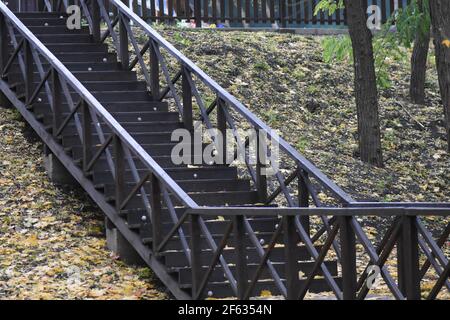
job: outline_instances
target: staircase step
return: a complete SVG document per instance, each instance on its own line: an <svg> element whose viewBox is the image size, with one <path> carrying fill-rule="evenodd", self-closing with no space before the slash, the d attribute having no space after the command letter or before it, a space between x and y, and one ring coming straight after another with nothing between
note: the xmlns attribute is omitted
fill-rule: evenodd
<svg viewBox="0 0 450 320"><path fill-rule="evenodd" d="M73 74L79 81L99 81L106 80L110 81L114 80L121 81L125 80L129 81L133 81L137 80L136 73L129 71L99 71L95 72L85 71L74 71ZM8 80L14 82L19 82L23 81L22 73L8 73ZM40 79L40 76L38 72L34 72L33 75L34 79Z"/></svg>
<svg viewBox="0 0 450 320"><path fill-rule="evenodd" d="M157 156L170 155L174 147L178 145L178 143L166 143L164 144L141 144L141 147L152 156ZM70 150L74 156L74 158L80 158L82 155L83 149L81 145L75 145L70 147ZM192 143L191 145L183 144L185 149L191 148L191 154L194 154L194 146ZM202 149L203 151L207 144L203 144ZM93 155L96 149L92 148ZM49 119L48 123L49 125L51 121Z"/></svg>
<svg viewBox="0 0 450 320"><path fill-rule="evenodd" d="M174 272L177 276L179 284L184 287L189 286L192 282L192 273L190 267L185 267L181 268L173 268ZM223 269L221 265L217 265L209 278L211 282L225 282L227 279L224 274ZM311 272L314 265L314 261L303 261L298 263L298 268L302 275L307 275ZM285 277L285 270L286 266L284 262L271 262L274 268L283 280ZM338 276L337 261L325 261L324 263L332 276ZM254 264L250 263L247 266L250 277L257 271L259 264ZM260 279L268 279L272 278L272 275L266 266L261 273ZM236 267L230 264L229 268L233 275L236 275ZM202 274L206 274L208 268L204 266ZM323 274L320 269L317 276L322 276Z"/></svg>
<svg viewBox="0 0 450 320"><path fill-rule="evenodd" d="M99 102L103 103L112 102L114 103L124 101L133 103L136 102L148 102L153 101L149 93L145 91L128 91L106 91L108 92L100 91L91 91L91 93ZM37 97L42 99L42 101L45 101L47 96L43 90ZM79 97L79 93L72 92L71 96L74 101L78 101ZM64 101L66 96L63 96Z"/></svg>
<svg viewBox="0 0 450 320"><path fill-rule="evenodd" d="M183 267L189 266L189 264L185 252L180 250L181 251L168 251L161 254L164 259L165 265L170 268ZM257 264L262 260L246 235L244 242L250 246L246 248L247 264ZM272 262L285 262L285 249L281 245L272 249L269 260ZM202 250L200 261L203 267L209 266L212 260L214 254L212 250L208 249L209 250ZM297 247L297 252L296 256L299 261L307 261L312 259L305 246L302 245ZM230 263L235 260L235 251L233 247L223 249L222 255L226 262ZM230 236L229 241L230 245L233 246L235 242L232 236ZM320 246L316 246L316 250L320 251ZM186 238L189 242L190 237L186 235ZM218 235L219 241L222 235ZM206 243L206 240L201 241Z"/></svg>
<svg viewBox="0 0 450 320"><path fill-rule="evenodd" d="M194 179L198 180L207 179L232 179L236 178L237 174L237 169L234 167L229 167L222 166L218 167L203 167L191 168L187 167L177 168L169 168L165 170L174 180L189 180ZM113 183L111 172L108 170L103 171L97 171L93 172L93 179L95 184L108 183ZM126 170L124 177L125 181L132 181L131 171ZM138 171L140 176L149 170L142 169Z"/></svg>
<svg viewBox="0 0 450 320"><path fill-rule="evenodd" d="M175 130L181 128L183 124L179 122L166 122L161 121L157 122L121 122L121 124L125 130L131 134L135 133L146 132L164 132L168 130ZM64 130L62 134L73 134L77 132L74 124L70 122ZM113 131L107 126L106 126L104 122L100 122L104 133L107 134L111 133ZM74 154L76 159L83 154ZM95 129L92 127L93 131Z"/></svg>
<svg viewBox="0 0 450 320"><path fill-rule="evenodd" d="M273 232L276 228L279 222L279 218L275 217L249 217L248 220L254 230L258 232ZM230 219L226 219L220 220L217 219L213 220L207 220L205 216L205 223L211 233L217 235L224 234L230 223ZM168 234L174 225L173 221L168 212L164 212L166 216L162 216L163 223L161 229L164 234ZM136 229L140 229L146 227L145 223L146 222L142 220L142 216L134 216L135 220L131 221L127 220L130 228ZM184 222L182 227L184 234L189 236L191 234L190 229L190 224L189 220ZM147 233L152 238L152 232L151 228L147 228L149 229ZM180 217L184 212L180 210Z"/></svg>
<svg viewBox="0 0 450 320"><path fill-rule="evenodd" d="M100 92L118 91L125 92L129 90L134 91L147 91L147 87L145 81L83 81L82 83L84 87L90 91L102 91ZM11 90L23 91L24 84L20 81L21 82L16 82L10 85ZM78 65L87 66L92 63L86 62L72 62L70 63L65 63L65 65ZM106 62L102 62L100 63L94 63L95 65L99 65L103 64L112 66L117 64L116 63ZM34 81L33 84L36 87L39 83L38 81ZM47 82L49 84L53 83L50 77ZM84 70L88 68L83 67Z"/></svg>
<svg viewBox="0 0 450 320"><path fill-rule="evenodd" d="M279 220L279 217L269 217L251 216L247 216L247 218L251 224L252 228L265 232L273 231L275 227ZM130 210L124 210L121 212L121 216L125 217L129 225L135 228L140 228L141 224L146 221L141 218L148 214L142 210L132 209ZM173 226L174 222L168 209L162 208L161 213L162 223ZM218 220L218 217L212 216L208 218L206 216L204 219L205 223L213 222L216 223L221 222L225 223L231 219L227 217L222 217L223 221ZM182 207L174 208L177 219L181 218L186 211L186 208ZM189 221L185 221L182 227L186 232L190 232L185 228L188 228L190 224ZM272 220L269 227L266 220ZM218 232L215 234L220 234L224 232ZM258 207L256 205L252 207ZM151 238L151 231L150 233L149 233Z"/></svg>
<svg viewBox="0 0 450 320"><path fill-rule="evenodd" d="M117 62L117 58L116 54L104 52L103 50L96 52L57 52L52 52L57 58L59 60L63 63L72 62L88 62L92 63L97 62L102 62L106 61L111 62Z"/></svg>
<svg viewBox="0 0 450 320"><path fill-rule="evenodd" d="M146 103L138 104L135 103L131 104L122 104L118 103L114 104L106 104L106 108L110 111L112 115L117 121L121 122L148 121L179 121L179 114L176 112L167 112L168 107L166 103L158 102L153 102L150 104L144 104ZM132 111L136 109L143 109L140 111ZM155 107L159 111L152 111ZM129 112L125 112L125 110L129 110Z"/></svg>
<svg viewBox="0 0 450 320"><path fill-rule="evenodd" d="M250 189L250 181L242 179L226 179L214 180L206 179L204 180L185 180L177 181L178 185L186 191L190 192L223 191L245 191ZM104 187L104 193L106 197L115 196L115 185L111 184L105 184ZM136 184L132 183L128 183L128 187L125 191L126 194L128 194ZM150 192L150 186L146 187L148 192Z"/></svg>
<svg viewBox="0 0 450 320"><path fill-rule="evenodd" d="M76 71L93 71L91 72L100 71L116 71L114 70L120 71L119 66L117 62L112 62L106 61L108 62L76 62L64 63L64 65L68 70L73 72ZM42 63L42 67L45 72L49 70L50 64L46 63ZM19 70L19 66L18 63L14 63L11 70ZM39 83L36 81L33 82L35 86ZM34 71L37 71L36 65L34 65ZM49 79L48 83L52 83L51 79ZM145 86L142 90L146 90ZM122 89L123 92L126 89Z"/></svg>
<svg viewBox="0 0 450 320"><path fill-rule="evenodd" d="M253 204L258 202L258 193L255 191L250 191L233 191L211 192L188 192L188 194L198 205L205 206L224 206L228 205L233 206L240 205ZM130 209L144 209L143 201L140 196L135 196L130 200L125 208ZM175 197L171 196L172 204L174 206L178 206L182 205L180 201ZM111 197L109 200L113 201L115 197ZM166 204L163 200L163 207L166 207ZM149 195L146 196L150 199Z"/></svg>
<svg viewBox="0 0 450 320"><path fill-rule="evenodd" d="M75 44L57 43L46 43L46 48L54 54L63 53L71 53L75 52L87 54L88 53L99 53L108 54L108 48L106 44L92 43L80 43ZM11 45L7 48L11 52L13 48Z"/></svg>
<svg viewBox="0 0 450 320"><path fill-rule="evenodd" d="M234 297L235 295L228 282L219 282L217 283L209 283L206 287L203 298L223 298ZM266 280L257 282L254 288L252 296L260 296L264 292L265 294L269 293L273 296L277 296L281 295L278 288L273 280ZM324 278L318 278L313 280L310 286L310 290L307 292L315 293L319 293L327 291L332 291ZM335 277L334 279L340 286L342 282L342 278ZM305 281L304 279L299 281L300 288L304 285ZM184 288L190 287L189 285ZM282 283L285 283L284 279ZM212 295L208 295L209 292Z"/></svg>
<svg viewBox="0 0 450 320"><path fill-rule="evenodd" d="M89 34L66 33L68 34L36 34L37 38L45 45L50 44L86 44L93 43L93 37ZM19 32L16 36L17 41L19 41L23 38Z"/></svg>
<svg viewBox="0 0 450 320"><path fill-rule="evenodd" d="M64 12L16 12L14 13L19 19L32 18L36 19L49 18L57 19L59 18L63 19L68 17L68 14Z"/></svg>
<svg viewBox="0 0 450 320"><path fill-rule="evenodd" d="M142 210L131 209L129 210L122 210L120 215L126 219L127 223L135 229L140 228L142 223L146 221L141 218L144 216L148 216L146 212ZM163 208L161 211L162 220L160 221L163 223L173 224L173 220L168 210ZM176 216L179 218L186 212L186 208L182 207L177 207L179 208L174 208Z"/></svg>
<svg viewBox="0 0 450 320"><path fill-rule="evenodd" d="M175 121L179 119L178 113L172 112L167 112L168 107L167 103L163 102L146 101L144 102L110 102L102 103L102 106L112 114L117 121L138 121L139 117L143 121ZM50 113L51 109L49 103L36 103L32 105L33 112L37 115L41 115L44 117L51 116ZM63 103L61 107L64 116L70 113L63 111L69 109L67 103ZM76 99L74 103L79 102ZM81 110L78 114L82 114Z"/></svg>
<svg viewBox="0 0 450 320"><path fill-rule="evenodd" d="M170 156L156 156L152 158L163 168L173 168L177 167L184 166L183 164L174 164ZM95 171L100 171L107 170L109 169L109 165L106 159L107 159L105 155L102 155L96 162L92 169ZM138 158L134 157L133 158L134 162L137 169L145 169L145 165L142 164L142 162L138 161L137 162ZM81 158L75 160L80 163L81 163ZM127 166L128 168L128 163Z"/></svg>
<svg viewBox="0 0 450 320"><path fill-rule="evenodd" d="M172 132L140 132L132 134L132 137L139 143L163 143L171 141L171 136ZM80 140L78 136L70 135L63 135L63 146L66 147L70 146L74 144L79 144ZM95 145L101 143L96 132L92 137L92 141Z"/></svg>
<svg viewBox="0 0 450 320"><path fill-rule="evenodd" d="M71 30L66 27L66 25L57 25L55 26L30 26L27 28L36 35L44 35L42 34L48 35L52 34L56 35L77 34L89 34L90 32L89 28L84 26L80 29L77 29Z"/></svg>
<svg viewBox="0 0 450 320"><path fill-rule="evenodd" d="M270 238L270 234L272 234L278 225L279 220L275 218L266 218L257 217L253 218L248 218L248 220L256 234L265 240ZM209 231L216 242L220 241L225 231L230 226L230 220L216 220L212 221L205 221ZM145 243L151 243L153 236L151 225L146 222L148 219L143 221L141 216L139 222L129 225L131 229L135 229L139 231L141 237ZM183 248L179 239L179 230L174 235L174 239L172 239L164 249L164 251L169 251L173 252L177 251L182 252ZM190 222L184 222L181 230L186 238L186 242L191 240ZM164 222L161 228L163 236L168 235L174 224L173 222ZM201 248L208 251L210 248L205 239L203 239L204 243ZM245 240L248 247L254 247L254 244L249 239ZM230 238L234 235L232 233L228 242L228 246L232 246L235 242ZM168 220L169 217L163 220Z"/></svg>
<svg viewBox="0 0 450 320"><path fill-rule="evenodd" d="M21 19L20 19L25 26L66 26L67 22L67 21L66 17L60 18L61 15L53 17L43 17L39 16L33 17L21 17Z"/></svg>

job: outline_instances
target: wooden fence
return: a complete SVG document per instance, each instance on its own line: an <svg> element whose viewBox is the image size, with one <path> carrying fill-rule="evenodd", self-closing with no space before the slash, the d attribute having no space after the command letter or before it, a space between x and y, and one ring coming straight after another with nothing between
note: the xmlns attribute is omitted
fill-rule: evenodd
<svg viewBox="0 0 450 320"><path fill-rule="evenodd" d="M283 28L316 27L346 28L346 10L339 10L332 15L322 12L315 15L314 10L320 0L122 0L132 11L148 22L156 22L173 23L183 20L187 20L197 27L201 27L207 24L213 24L234 27L279 27ZM18 0L9 2L9 7L13 10L29 11L36 7L51 3L57 7L59 3L68 4L77 4L80 0ZM396 9L406 6L411 0L363 0L368 6L377 5L381 10L382 22L386 22L388 18ZM109 8L109 1L105 1L105 8L113 14L113 8Z"/></svg>
<svg viewBox="0 0 450 320"><path fill-rule="evenodd" d="M136 13L148 21L156 21L163 22L181 20L195 21L197 27L202 27L202 22L207 23L224 24L233 26L264 26L278 24L279 27L315 27L319 26L332 27L346 27L346 10L339 10L331 15L324 12L314 15L314 9L320 0L146 0L130 0L129 6ZM371 5L378 5L381 10L382 22L386 22L392 12L407 5L410 0L365 0L367 7Z"/></svg>

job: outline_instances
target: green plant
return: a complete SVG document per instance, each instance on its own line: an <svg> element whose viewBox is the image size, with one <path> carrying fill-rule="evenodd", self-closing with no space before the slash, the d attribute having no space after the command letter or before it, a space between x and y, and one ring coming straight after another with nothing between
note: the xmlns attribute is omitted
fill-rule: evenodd
<svg viewBox="0 0 450 320"><path fill-rule="evenodd" d="M321 0L316 6L314 11L314 15L316 15L321 11L328 11L328 14L332 15L333 14L339 9L345 8L344 7L344 0Z"/></svg>
<svg viewBox="0 0 450 320"><path fill-rule="evenodd" d="M377 85L382 89L387 89L392 86L388 61L392 60L400 62L407 60L407 52L404 48L410 48L415 39L416 35L426 35L430 28L430 18L428 6L428 0L423 0L423 4L424 10L421 9L417 0L412 0L409 5L392 15L382 27L381 31L376 34L373 39L373 47L375 63L375 67L377 75ZM353 59L353 52L351 40L349 36L342 36L340 37L326 37L322 42L324 62L329 64L334 62L349 61ZM321 11L327 11L331 14L337 10L344 7L343 0L321 0L315 8L315 14ZM395 32L390 29L395 24L397 30Z"/></svg>
<svg viewBox="0 0 450 320"><path fill-rule="evenodd" d="M270 67L265 61L257 61L256 63L255 61L254 67L255 69L263 71L267 71L271 68Z"/></svg>
<svg viewBox="0 0 450 320"><path fill-rule="evenodd" d="M191 45L191 41L187 38L184 37L180 32L176 32L175 34L174 32L174 40L178 43L182 45L187 47Z"/></svg>
<svg viewBox="0 0 450 320"><path fill-rule="evenodd" d="M296 148L302 153L304 153L307 149L309 146L309 140L305 137L299 137L299 138L296 144Z"/></svg>

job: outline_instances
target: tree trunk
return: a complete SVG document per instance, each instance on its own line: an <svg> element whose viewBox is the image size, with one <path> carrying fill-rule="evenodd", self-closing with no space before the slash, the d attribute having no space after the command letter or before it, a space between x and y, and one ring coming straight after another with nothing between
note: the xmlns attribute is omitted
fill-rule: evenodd
<svg viewBox="0 0 450 320"><path fill-rule="evenodd" d="M364 0L345 0L349 32L352 42L354 61L354 71L355 93L358 121L359 150L361 160L380 167L383 165L379 120L378 107L378 99L372 40L372 35L370 31L367 27L366 9L363 4Z"/></svg>
<svg viewBox="0 0 450 320"><path fill-rule="evenodd" d="M447 134L448 150L450 153L450 0L430 0L430 7L431 17L434 39L437 70L439 79L440 92L444 108L445 126Z"/></svg>
<svg viewBox="0 0 450 320"><path fill-rule="evenodd" d="M411 69L410 92L410 98L413 103L418 104L424 104L425 100L425 92L426 70L430 38L430 30L425 34L417 34L415 40L414 47L411 59ZM419 5L423 13L423 4L421 0Z"/></svg>

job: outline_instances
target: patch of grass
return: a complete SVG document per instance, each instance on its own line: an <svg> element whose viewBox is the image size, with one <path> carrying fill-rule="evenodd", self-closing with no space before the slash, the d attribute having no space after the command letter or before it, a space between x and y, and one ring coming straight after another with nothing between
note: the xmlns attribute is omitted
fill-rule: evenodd
<svg viewBox="0 0 450 320"><path fill-rule="evenodd" d="M310 144L308 139L305 137L299 137L299 138L295 146L301 153L305 153L308 148Z"/></svg>
<svg viewBox="0 0 450 320"><path fill-rule="evenodd" d="M174 40L178 43L186 47L190 46L191 45L191 41L187 38L183 36L180 32L176 32L174 35Z"/></svg>
<svg viewBox="0 0 450 320"><path fill-rule="evenodd" d="M293 72L292 74L295 79L299 81L301 81L305 80L306 76L305 72L302 70L298 68L296 68Z"/></svg>
<svg viewBox="0 0 450 320"><path fill-rule="evenodd" d="M257 70L263 71L267 71L271 68L270 67L267 63L268 62L262 61L261 60L256 62L255 61L254 68Z"/></svg>
<svg viewBox="0 0 450 320"><path fill-rule="evenodd" d="M307 87L307 92L312 95L314 95L320 92L320 90L319 86L315 85L316 84L312 84Z"/></svg>

